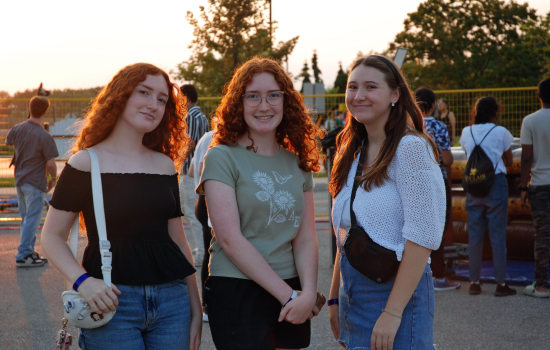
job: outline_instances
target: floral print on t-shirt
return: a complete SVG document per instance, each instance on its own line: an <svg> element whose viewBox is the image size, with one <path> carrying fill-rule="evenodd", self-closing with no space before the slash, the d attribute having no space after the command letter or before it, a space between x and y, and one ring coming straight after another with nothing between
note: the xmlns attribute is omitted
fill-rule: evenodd
<svg viewBox="0 0 550 350"><path fill-rule="evenodd" d="M256 197L262 202L269 202L270 208L270 213L266 227L270 225L272 222L281 223L288 221L294 221L294 227L298 227L300 223L300 217L295 215L294 209L289 216L289 211L293 208L296 201L294 197L290 192L283 190L275 191L275 184L272 177L263 172L257 171L253 174L253 178L256 184L261 187L262 190L256 193ZM272 170L273 174L277 183L281 185L288 181L293 175L283 176Z"/></svg>

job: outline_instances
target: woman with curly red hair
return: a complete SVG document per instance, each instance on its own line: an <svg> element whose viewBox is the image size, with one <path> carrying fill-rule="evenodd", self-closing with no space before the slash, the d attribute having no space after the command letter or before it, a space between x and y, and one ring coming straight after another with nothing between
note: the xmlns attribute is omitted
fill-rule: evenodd
<svg viewBox="0 0 550 350"><path fill-rule="evenodd" d="M172 349L175 345L197 350L200 345L202 322L200 301L191 252L185 237L181 217L178 177L174 163L181 163L182 148L186 142L184 116L186 111L184 98L178 88L164 71L150 64L138 63L123 68L97 96L85 118L85 124L73 150L73 155L62 172L55 190L42 234L42 247L52 263L83 297L96 314L116 311L113 318L100 328L81 329L79 344L82 349ZM93 203L91 179L91 158L86 149L93 149L98 155L101 173L107 236L112 254L112 284L110 289L103 281L98 232ZM89 238L81 266L73 256L66 242L71 227L80 212Z"/></svg>
<svg viewBox="0 0 550 350"><path fill-rule="evenodd" d="M319 312L315 306L318 265L318 247L314 225L313 172L319 170L319 155L314 138L321 132L311 121L299 92L295 90L291 79L275 60L255 57L238 68L226 88L225 95L215 114L213 142L204 159L204 168L197 192L205 194L214 237L210 246L209 277L205 284L209 321L213 339L217 349L296 349L310 346L310 319Z"/></svg>

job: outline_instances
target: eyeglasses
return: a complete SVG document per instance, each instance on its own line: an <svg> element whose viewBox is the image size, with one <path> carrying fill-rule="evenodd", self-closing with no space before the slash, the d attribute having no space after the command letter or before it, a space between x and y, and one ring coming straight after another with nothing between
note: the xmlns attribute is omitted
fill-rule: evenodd
<svg viewBox="0 0 550 350"><path fill-rule="evenodd" d="M276 106L280 104L283 100L284 91L274 91L268 93L265 97L267 103L272 106ZM243 95L244 102L250 107L256 107L260 105L264 97L256 93L249 93Z"/></svg>

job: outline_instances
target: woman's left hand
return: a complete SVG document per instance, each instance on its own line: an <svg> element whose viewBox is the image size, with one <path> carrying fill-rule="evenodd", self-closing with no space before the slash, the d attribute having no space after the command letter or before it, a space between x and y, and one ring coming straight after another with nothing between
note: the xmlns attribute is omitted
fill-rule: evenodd
<svg viewBox="0 0 550 350"><path fill-rule="evenodd" d="M190 324L190 333L189 350L198 350L201 344L202 326L202 313L193 314L192 312Z"/></svg>
<svg viewBox="0 0 550 350"><path fill-rule="evenodd" d="M400 317L393 316L383 311L375 324L371 338L371 349L376 350L392 350L395 337L400 325L401 321Z"/></svg>
<svg viewBox="0 0 550 350"><path fill-rule="evenodd" d="M313 310L315 306L315 302L317 297L317 293L298 292L298 296L287 304L286 306L282 308L278 322L285 320L293 324L301 324L310 319L314 316Z"/></svg>

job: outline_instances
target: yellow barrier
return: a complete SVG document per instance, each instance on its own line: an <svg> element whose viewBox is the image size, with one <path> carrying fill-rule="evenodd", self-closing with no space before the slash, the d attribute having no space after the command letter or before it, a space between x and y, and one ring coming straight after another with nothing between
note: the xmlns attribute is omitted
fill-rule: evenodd
<svg viewBox="0 0 550 350"><path fill-rule="evenodd" d="M507 128L514 136L519 137L521 124L524 117L540 108L540 103L537 98L537 87L525 87L523 88L505 88L458 90L443 90L435 91L437 99L444 97L449 102L450 108L455 115L457 122L455 139L458 143L462 129L470 123L470 113L477 99L484 96L494 96L503 107L500 115L499 124ZM5 144L5 137L11 127L26 120L29 113L28 107L30 99L0 99L0 159L4 160L0 164L0 178L13 178L13 168L8 169L5 160L13 155L13 148ZM71 99L61 99L51 98L51 106L44 119L52 128L59 121L82 117L90 105L90 99L75 98ZM339 109L345 108L345 94L326 94L324 95L305 95L304 98L323 97L325 102L324 110ZM198 103L203 113L210 118L219 104L222 97L200 97ZM4 187L12 182L2 181L0 185L0 196L6 192ZM53 136L60 138L72 137L65 133L57 134L52 132ZM312 111L313 117L317 119L316 111ZM64 159L65 154L59 156Z"/></svg>

